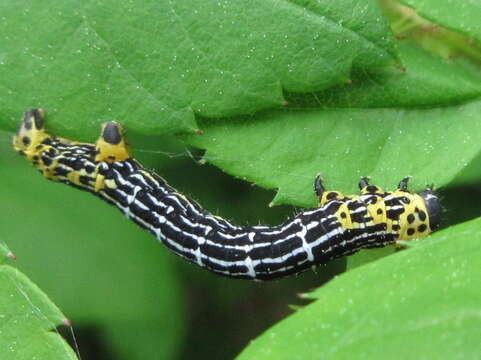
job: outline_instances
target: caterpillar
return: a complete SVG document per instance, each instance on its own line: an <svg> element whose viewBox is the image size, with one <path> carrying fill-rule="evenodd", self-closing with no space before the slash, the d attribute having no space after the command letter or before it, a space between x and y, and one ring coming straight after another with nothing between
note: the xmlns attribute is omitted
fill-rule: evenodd
<svg viewBox="0 0 481 360"><path fill-rule="evenodd" d="M101 134L95 144L76 142L49 134L44 127L45 112L41 108L26 111L13 139L14 148L22 155L48 179L66 184L92 193L121 210L129 219L150 232L170 250L191 262L219 274L235 278L266 280L301 272L314 266L325 264L333 259L352 254L362 249L382 247L426 236L438 227L440 221L441 207L439 198L430 186L417 194L408 191L408 177L401 180L397 189L391 192L385 192L370 183L367 177L359 181L360 195L346 196L337 191L326 191L320 176L315 177L314 190L319 199L319 207L305 210L277 226L254 226L240 227L205 210L196 202L178 192L156 173L143 167L141 163L131 156L120 125L114 122L108 122L102 125Z"/></svg>

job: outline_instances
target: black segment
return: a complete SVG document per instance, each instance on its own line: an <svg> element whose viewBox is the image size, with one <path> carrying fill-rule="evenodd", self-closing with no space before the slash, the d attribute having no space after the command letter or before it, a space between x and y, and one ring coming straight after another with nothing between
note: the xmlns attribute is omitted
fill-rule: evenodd
<svg viewBox="0 0 481 360"><path fill-rule="evenodd" d="M431 230L437 229L441 223L442 213L442 206L439 198L435 191L427 189L418 193L424 199L426 206L427 213ZM418 209L418 213L421 219L421 213L425 213ZM426 216L426 214L423 215Z"/></svg>
<svg viewBox="0 0 481 360"><path fill-rule="evenodd" d="M67 177L70 171L66 168L58 166L54 168L54 175L56 176L63 177Z"/></svg>
<svg viewBox="0 0 481 360"><path fill-rule="evenodd" d="M105 124L103 134L103 139L108 143L113 145L117 145L121 142L122 138L121 132L118 124L117 124L113 122L108 122L110 123Z"/></svg>
<svg viewBox="0 0 481 360"><path fill-rule="evenodd" d="M50 166L52 163L52 159L45 154L47 153L43 153L41 157L42 157L42 160L45 166Z"/></svg>
<svg viewBox="0 0 481 360"><path fill-rule="evenodd" d="M83 175L79 177L79 180L81 184L88 186L92 180L93 179L87 176L83 176Z"/></svg>

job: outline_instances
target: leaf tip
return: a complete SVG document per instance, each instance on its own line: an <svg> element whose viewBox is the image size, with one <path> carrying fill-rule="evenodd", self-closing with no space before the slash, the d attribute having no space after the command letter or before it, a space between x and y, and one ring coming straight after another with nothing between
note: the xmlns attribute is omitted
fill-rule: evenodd
<svg viewBox="0 0 481 360"><path fill-rule="evenodd" d="M297 297L301 299L305 299L309 298L309 294L307 293L297 293Z"/></svg>
<svg viewBox="0 0 481 360"><path fill-rule="evenodd" d="M293 311L297 311L303 308L303 306L291 304L290 305L289 303L288 308Z"/></svg>

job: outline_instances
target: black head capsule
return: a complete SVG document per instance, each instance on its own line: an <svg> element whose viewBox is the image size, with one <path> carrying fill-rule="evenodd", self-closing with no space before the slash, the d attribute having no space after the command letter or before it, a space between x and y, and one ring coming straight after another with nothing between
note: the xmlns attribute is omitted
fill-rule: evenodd
<svg viewBox="0 0 481 360"><path fill-rule="evenodd" d="M433 190L429 189L425 189L417 194L422 197L425 203L427 212L428 214L430 227L432 231L437 229L441 223L442 211L442 206L439 198L437 194Z"/></svg>
<svg viewBox="0 0 481 360"><path fill-rule="evenodd" d="M106 142L112 145L119 145L122 139L122 135L120 126L117 123L113 122L109 122L105 124L104 124L102 136L105 141Z"/></svg>

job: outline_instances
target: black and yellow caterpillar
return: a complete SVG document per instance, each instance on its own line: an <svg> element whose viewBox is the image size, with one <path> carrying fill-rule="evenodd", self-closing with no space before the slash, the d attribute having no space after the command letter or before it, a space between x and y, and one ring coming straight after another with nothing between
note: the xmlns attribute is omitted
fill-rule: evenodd
<svg viewBox="0 0 481 360"><path fill-rule="evenodd" d="M168 185L159 175L145 168L136 160L131 157L124 139L121 126L114 122L105 123L102 128L101 135L95 144L81 143L54 136L44 130L44 110L36 109L26 112L13 140L14 148L25 157L48 179L64 183L93 193L118 208L130 219L150 232L176 254L202 267L226 276L249 279L272 279L303 271L313 266L327 263L332 259L355 253L361 249L381 247L426 236L438 226L441 213L440 200L430 187L418 193L412 193L407 190L408 178L404 178L394 192L385 192L362 178L359 183L360 195L345 196L339 192L325 190L320 177L315 178L314 189L320 201L318 208L306 210L276 227L260 226L240 227L212 214Z"/></svg>

